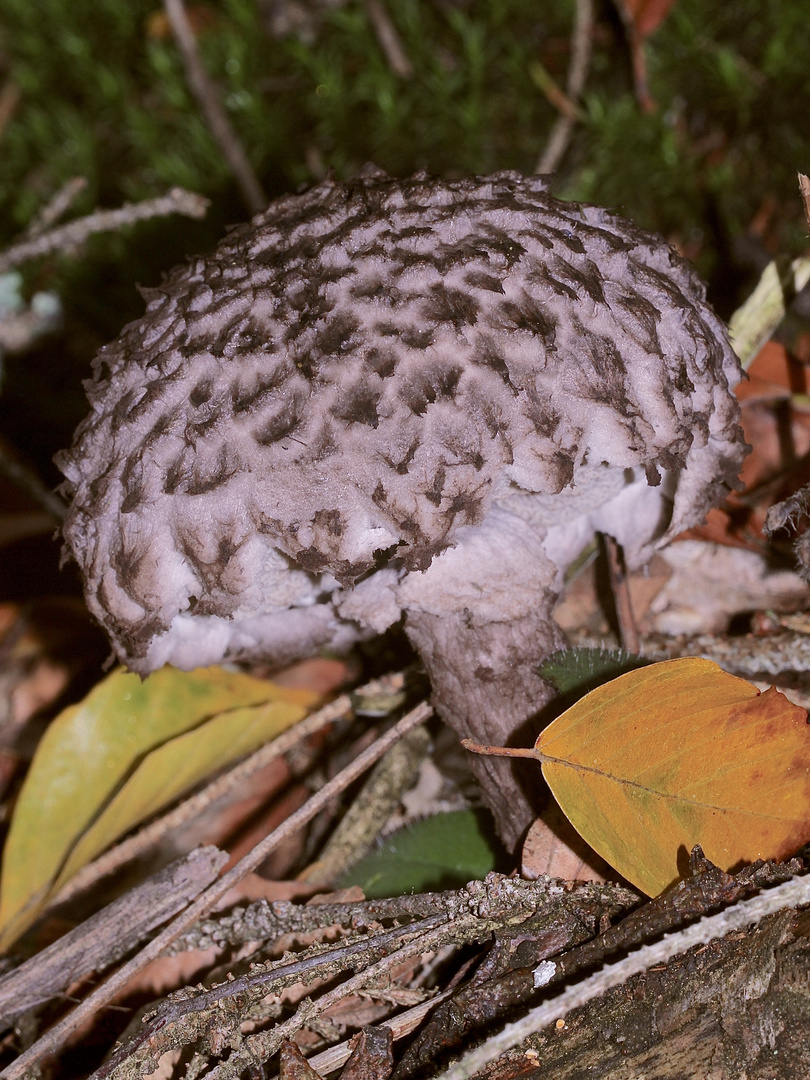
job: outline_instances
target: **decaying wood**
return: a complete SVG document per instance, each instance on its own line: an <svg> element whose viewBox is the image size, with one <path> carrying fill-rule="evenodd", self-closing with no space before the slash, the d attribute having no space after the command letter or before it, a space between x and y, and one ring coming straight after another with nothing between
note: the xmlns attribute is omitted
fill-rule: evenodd
<svg viewBox="0 0 810 1080"><path fill-rule="evenodd" d="M603 915L614 915L636 904L637 894L618 886L583 883L574 885L547 878L533 882L490 874L484 882L473 882L459 891L371 903L363 914L355 904L328 905L326 918L319 918L317 905L297 908L307 927L341 924L357 929L381 914L387 902L389 919L396 904L411 909L407 925L374 930L329 944L313 946L292 958L252 965L246 974L206 990L186 989L161 1006L131 1041L94 1075L99 1080L140 1074L164 1052L202 1040L210 1047L214 1041L220 1054L226 1046L233 1047L227 1061L218 1066L214 1074L219 1080L236 1076L253 1062L269 1060L282 1043L342 998L390 977L391 970L402 960L450 944L484 943L496 934L545 935L555 952L594 933ZM356 973L316 999L305 999L293 1016L269 1030L242 1038L239 1025L246 1019L268 1019L262 1013L262 999L297 983L339 976L351 971ZM251 905L257 918L247 918L253 934L262 933L262 913L269 916L263 925L273 939L297 925L295 904ZM195 945L238 941L244 925L237 912L220 932L210 919L202 938L190 938ZM273 918L272 909L289 920Z"/></svg>
<svg viewBox="0 0 810 1080"><path fill-rule="evenodd" d="M794 1080L807 1075L810 1058L805 1035L810 1025L810 915L792 909L810 903L810 878L798 877L642 948L538 1006L440 1074L440 1080L513 1080L518 1077L592 1078L668 1080L685 1077L710 1077L714 1080Z"/></svg>
<svg viewBox="0 0 810 1080"><path fill-rule="evenodd" d="M720 1080L794 1080L810 1075L810 1051L807 1040L810 1018L810 915L789 910L771 917L749 932L737 934L695 950L612 991L566 1021L564 1026L532 1039L526 1050L498 1063L481 1075L490 1080L515 1080L519 1077L582 1080L599 1077L614 1080L682 1080L687 1077Z"/></svg>
<svg viewBox="0 0 810 1080"><path fill-rule="evenodd" d="M231 1046L226 1075L237 1076L254 1061L267 1060L288 1039L336 1000L373 981L379 963L387 965L393 956L402 959L436 946L435 931L447 925L446 916L435 915L419 921L374 935L364 935L337 946L315 946L292 959L253 965L249 973L204 990L188 988L161 1005L132 1039L94 1074L94 1080L122 1079L137 1068L136 1076L150 1072L152 1062L165 1052L202 1040L217 1054ZM253 1020L266 1020L261 1004L268 994L276 994L298 983L330 978L344 971L359 968L360 974L338 988L338 997L334 999L327 994L314 1001L306 999L293 1016L268 1031L242 1041L238 1028L248 1015Z"/></svg>
<svg viewBox="0 0 810 1080"><path fill-rule="evenodd" d="M597 1077L673 1080L687 1075L722 1080L784 1080L809 1073L797 1070L804 1041L790 1026L810 1024L810 915L786 910L810 903L810 879L797 877L803 863L759 863L731 876L708 863L696 848L691 861L692 877L661 897L640 905L637 894L618 885L510 878L495 874L455 891L382 900L304 905L262 902L201 923L174 944L186 948L240 948L251 940L265 950L286 936L326 931L328 935L298 952L265 962L261 950L241 961L220 984L179 990L147 1017L141 1028L93 1076L93 1080L134 1080L152 1072L165 1051L188 1048L211 1080L234 1080L247 1069L270 1062L285 1042L305 1029L320 1031L321 1018L351 996L394 992L394 971L407 959L453 946L488 945L479 962L469 961L433 990L434 1000L379 1022L372 1040L400 1043L423 1020L421 1030L391 1072L391 1058L374 1064L373 1080L409 1080L440 1075L444 1080ZM294 1050L285 1051L283 1075L293 1080L322 1076L345 1063L353 1047L343 1044L304 1062ZM278 1003L285 987L312 987L290 1014ZM476 1047L483 1034L522 1014L495 1037ZM1 1076L22 1076L23 1057ZM604 968L583 982L575 979L602 962ZM457 1049L466 1050L460 1061L441 1072ZM788 1062L774 1065L774 1049Z"/></svg>
<svg viewBox="0 0 810 1080"><path fill-rule="evenodd" d="M462 889L436 893L408 894L394 898L304 905L289 901L270 902L262 900L215 918L203 920L177 941L172 951L242 946L249 942L260 943L271 942L285 934L306 934L316 930L337 926L359 931L392 920L408 922L441 914L452 920L474 909L491 917L500 916L499 930L503 932L508 924L520 923L523 937L529 930L536 931L549 914L581 918L587 913L589 920L607 913L614 916L635 906L640 898L636 892L620 885L583 882L565 882L545 876L532 881L492 873L483 881L471 882Z"/></svg>
<svg viewBox="0 0 810 1080"><path fill-rule="evenodd" d="M150 932L175 915L212 883L228 859L227 853L210 846L198 849L172 863L119 898L0 980L0 1029L5 1028L24 1012L62 993L77 980L94 972L102 972L146 939Z"/></svg>
<svg viewBox="0 0 810 1080"><path fill-rule="evenodd" d="M353 1037L349 1044L350 1054L339 1080L379 1080L390 1075L393 1062L391 1030L385 1026L364 1028ZM288 1041L283 1044L281 1050L279 1080L321 1080L321 1076L305 1058L296 1044Z"/></svg>
<svg viewBox="0 0 810 1080"><path fill-rule="evenodd" d="M391 1030L369 1028L363 1030L353 1037L354 1046L352 1054L341 1076L341 1080L373 1080L389 1074L393 1063Z"/></svg>
<svg viewBox="0 0 810 1080"><path fill-rule="evenodd" d="M379 1026L383 1028L390 1028L395 1042L415 1032L429 1012L449 997L452 991L448 990L436 995L431 999L383 1021ZM327 1076L345 1064L351 1053L351 1039L349 1041L333 1046L309 1059L310 1064L319 1074Z"/></svg>
<svg viewBox="0 0 810 1080"><path fill-rule="evenodd" d="M320 1080L319 1074L309 1064L298 1046L290 1040L282 1044L280 1055L280 1063L279 1080Z"/></svg>
<svg viewBox="0 0 810 1080"><path fill-rule="evenodd" d="M553 936L535 933L500 940L470 981L459 989L448 1003L437 1009L397 1066L394 1080L407 1080L455 1049L462 1049L474 1033L505 1019L537 997L538 972L542 972L542 986L549 988L560 985L625 950L635 948L665 933L671 934L695 919L732 904L764 887L784 882L802 869L801 859L782 864L760 863L744 868L737 876L727 874L707 861L698 847L692 855L692 877L660 897L638 907L616 925L605 928L596 938L587 933L584 919L582 927L568 926L569 942L554 948ZM552 964L547 958L557 956Z"/></svg>

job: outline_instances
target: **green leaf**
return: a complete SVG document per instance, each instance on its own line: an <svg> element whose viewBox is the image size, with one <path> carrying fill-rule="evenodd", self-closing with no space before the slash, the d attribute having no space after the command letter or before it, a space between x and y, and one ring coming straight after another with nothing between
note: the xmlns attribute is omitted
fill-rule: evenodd
<svg viewBox="0 0 810 1080"><path fill-rule="evenodd" d="M407 892L420 892L459 887L471 880L482 879L491 871L504 865L505 854L494 834L489 815L482 811L464 810L431 815L396 832L344 875L337 884L338 889L359 884L368 899L400 895Z"/></svg>
<svg viewBox="0 0 810 1080"><path fill-rule="evenodd" d="M215 667L187 673L166 667L142 681L138 676L118 670L95 687L82 702L63 711L52 723L39 745L16 806L4 853L0 895L0 946L5 947L30 925L49 898L86 863L125 832L179 796L211 772L240 757L301 719L318 700L312 692L283 689L270 682Z"/></svg>
<svg viewBox="0 0 810 1080"><path fill-rule="evenodd" d="M563 699L572 702L607 682L621 675L646 665L650 662L642 657L621 649L612 650L579 647L557 651L551 655L537 668L541 677L551 683Z"/></svg>

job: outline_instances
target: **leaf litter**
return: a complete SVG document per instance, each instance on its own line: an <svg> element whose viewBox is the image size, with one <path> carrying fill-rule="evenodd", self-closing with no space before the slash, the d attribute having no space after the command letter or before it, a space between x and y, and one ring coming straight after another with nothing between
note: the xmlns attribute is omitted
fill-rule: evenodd
<svg viewBox="0 0 810 1080"><path fill-rule="evenodd" d="M0 896L0 945L7 947L37 916L47 902L72 875L119 836L221 766L249 752L304 717L319 697L311 691L276 687L272 682L218 668L201 669L189 674L166 667L146 680L119 670L100 682L80 704L66 708L52 723L40 743L16 805L4 851Z"/></svg>

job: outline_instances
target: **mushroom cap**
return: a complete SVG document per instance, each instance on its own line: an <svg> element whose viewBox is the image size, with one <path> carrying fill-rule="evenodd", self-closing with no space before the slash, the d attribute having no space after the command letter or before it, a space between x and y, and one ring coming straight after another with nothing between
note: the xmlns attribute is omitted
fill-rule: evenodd
<svg viewBox="0 0 810 1080"><path fill-rule="evenodd" d="M142 673L169 661L186 668L224 658L272 657L281 662L324 644L340 648L397 620L417 580L476 529L506 513L530 524L560 568L594 527L608 528L641 559L653 545L699 520L735 483L745 449L733 387L741 370L696 273L665 242L602 208L559 201L548 194L543 179L510 172L446 182L422 174L400 181L373 170L346 184L328 179L303 194L281 198L248 224L232 230L212 254L171 271L159 288L146 291L147 311L98 354L87 390L93 411L79 428L72 449L58 456L71 500L63 536L84 575L89 606L107 630L121 659Z"/></svg>

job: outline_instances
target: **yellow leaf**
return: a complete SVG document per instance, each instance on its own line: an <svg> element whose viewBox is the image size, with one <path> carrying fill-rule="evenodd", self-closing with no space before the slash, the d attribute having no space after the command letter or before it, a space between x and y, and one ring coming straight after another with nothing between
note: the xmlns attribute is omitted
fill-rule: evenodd
<svg viewBox="0 0 810 1080"><path fill-rule="evenodd" d="M761 694L751 683L728 674L708 659L685 658L652 665L627 673L587 694L540 733L534 749L516 753L541 760L545 778L564 813L587 842L622 875L647 894L655 896L683 874L691 847L700 843L707 857L725 870L758 859L781 859L794 853L810 836L810 731L805 710L793 704L774 688Z"/></svg>
<svg viewBox="0 0 810 1080"><path fill-rule="evenodd" d="M282 689L271 682L216 667L185 673L167 667L142 680L137 676L118 670L95 687L82 702L63 711L50 726L38 748L16 806L4 853L0 895L0 947L5 947L32 923L46 901L83 865L127 831L212 772L257 747L303 717L319 698L309 691Z"/></svg>

